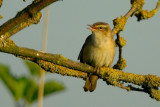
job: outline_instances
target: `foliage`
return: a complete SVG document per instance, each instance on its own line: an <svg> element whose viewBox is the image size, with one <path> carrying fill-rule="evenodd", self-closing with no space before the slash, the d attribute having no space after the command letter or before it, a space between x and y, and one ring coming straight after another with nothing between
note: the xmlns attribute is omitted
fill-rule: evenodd
<svg viewBox="0 0 160 107"><path fill-rule="evenodd" d="M25 61L24 61L26 64L30 72L31 76L24 76L18 77L12 74L8 66L0 64L0 78L8 89L11 94L16 102L20 101L21 99L25 99L25 102L28 104L30 104L37 100L38 96L38 84L36 80L37 76L39 78L40 67L34 63L33 62ZM65 89L64 85L54 80L48 80L50 81L45 82L44 96L50 95L51 94L56 93Z"/></svg>

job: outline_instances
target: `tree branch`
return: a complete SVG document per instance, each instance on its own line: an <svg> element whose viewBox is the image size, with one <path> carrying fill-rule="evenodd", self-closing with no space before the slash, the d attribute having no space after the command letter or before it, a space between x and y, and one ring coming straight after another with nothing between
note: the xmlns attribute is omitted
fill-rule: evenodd
<svg viewBox="0 0 160 107"><path fill-rule="evenodd" d="M0 36L3 40L5 40L9 38L11 36L20 31L26 27L27 27L33 24L37 24L40 20L41 17L41 13L39 11L38 13L33 16L33 17L28 19L23 22L19 23L18 25L11 29L7 32Z"/></svg>
<svg viewBox="0 0 160 107"><path fill-rule="evenodd" d="M160 101L160 90L158 90L158 87L160 87L160 77L158 77L154 75L141 75L137 74L129 73L122 71L111 68L100 68L99 72L95 73L95 72L93 73L99 76L99 78L100 78L107 82L106 83L110 85L119 87L120 88L124 89L128 91L138 91L147 93L153 98L159 101ZM32 61L36 63L40 66L45 70L53 73L57 73L63 75L75 77L81 78L85 79L87 75L87 73L91 73L90 72L82 71L82 72L64 67L57 65L56 65L52 63L40 60L33 60L32 58ZM138 86L140 86L143 88L137 88L131 85L125 86L124 83L131 83Z"/></svg>
<svg viewBox="0 0 160 107"><path fill-rule="evenodd" d="M154 9L149 12L147 11L149 10L143 10L144 0L131 0L131 8L123 17L122 15L120 20L119 18L113 20L114 26L114 28L112 30L112 36L113 36L118 33L118 32L123 31L125 25L129 17L133 15L135 13L136 13L135 16L136 16L138 21L145 19L148 19L154 16L157 12L160 6L160 0L158 1L156 6L155 9Z"/></svg>
<svg viewBox="0 0 160 107"><path fill-rule="evenodd" d="M136 11L136 7L131 7L131 9L125 14L124 18L126 18L126 20L131 16L132 16L135 11ZM120 28L121 27L116 28L118 27L114 26L114 28L112 30L112 36L113 36L118 32L120 31L116 29ZM125 26L125 23L124 24Z"/></svg>
<svg viewBox="0 0 160 107"><path fill-rule="evenodd" d="M122 71L111 68L100 68L99 72L95 73L95 72L93 73L99 76L99 78L100 78L107 82L106 83L110 85L119 87L120 88L124 89L128 91L138 91L148 93L150 96L152 98L157 99L155 100L160 101L160 90L158 90L158 87L160 87L160 77L158 77L154 75L141 75L137 74L129 73ZM85 79L87 75L87 73L91 73L90 72L82 71L82 72L64 67L57 65L56 65L52 63L40 60L34 60L34 62L38 64L40 66L45 70L53 73L57 73L63 75L64 75L81 78ZM137 88L131 85L125 86L124 83L131 83L138 86L140 86L143 88Z"/></svg>
<svg viewBox="0 0 160 107"><path fill-rule="evenodd" d="M17 28L17 25L19 25L24 22L30 18L31 18L35 15L41 10L52 3L57 1L59 0L40 0L36 2L34 0L33 3L25 8L21 11L17 13L17 15L13 18L7 21L7 22L0 26L0 39L2 35L4 37L2 38L7 38L11 36L12 34L17 33L15 32L10 35L6 35L4 36L5 33L8 32L13 29ZM16 31L18 32L20 30L26 27L27 26L23 27L21 29L19 28L20 29Z"/></svg>
<svg viewBox="0 0 160 107"><path fill-rule="evenodd" d="M93 73L96 70L93 70L93 67L92 67L88 65L88 66L81 63L76 63L76 62L66 58L61 55L55 54L44 53L44 52L33 50L35 49L30 49L22 47L19 47L14 44L13 41L9 40L11 41L4 42L6 41L2 42L1 41L0 47L0 51L3 52L12 54L16 56L21 56L25 57L34 58L46 61L51 62L55 64L61 65L62 66L67 67L72 69L73 68L77 70L89 72Z"/></svg>
<svg viewBox="0 0 160 107"><path fill-rule="evenodd" d="M9 53L22 58L27 59L36 63L40 66L45 70L50 72L54 72L62 75L66 75L76 77L85 79L87 75L87 73L91 73L95 74L99 76L99 78L103 79L107 84L119 87L128 91L133 90L135 90L136 89L130 86L125 86L124 83L131 83L142 87L143 90L141 91L146 92L150 95L150 96L159 101L160 101L160 96L156 93L160 93L160 90L158 90L158 87L160 87L160 77L158 77L154 75L141 75L137 74L129 73L115 69L111 68L101 68L97 73L93 67L86 64L81 63L73 61L64 57L61 55L51 54L45 53L31 49L15 46L11 40L10 39L10 41L3 43L0 44L0 51L3 52ZM6 45L1 45L4 44Z"/></svg>
<svg viewBox="0 0 160 107"><path fill-rule="evenodd" d="M143 19L148 19L154 16L157 12L160 6L160 0L157 2L157 3L156 7L150 11L146 10L142 10L142 8L140 11L136 12L135 16L136 16L138 21L145 20Z"/></svg>

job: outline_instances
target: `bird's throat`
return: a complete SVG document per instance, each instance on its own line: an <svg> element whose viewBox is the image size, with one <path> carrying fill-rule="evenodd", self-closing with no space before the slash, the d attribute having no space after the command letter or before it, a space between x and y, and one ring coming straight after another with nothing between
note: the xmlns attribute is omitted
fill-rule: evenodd
<svg viewBox="0 0 160 107"><path fill-rule="evenodd" d="M92 36L92 42L93 46L97 47L98 48L102 48L106 46L108 43L109 45L109 39L111 39L111 38L104 35L100 33L95 33L97 34L93 33Z"/></svg>

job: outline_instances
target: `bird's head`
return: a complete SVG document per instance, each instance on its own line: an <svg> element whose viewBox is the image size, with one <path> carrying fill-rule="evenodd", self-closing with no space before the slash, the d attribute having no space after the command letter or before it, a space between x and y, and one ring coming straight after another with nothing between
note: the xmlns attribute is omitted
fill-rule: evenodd
<svg viewBox="0 0 160 107"><path fill-rule="evenodd" d="M108 23L102 22L97 22L92 25L87 25L91 28L89 28L92 32L92 33L96 35L96 34L100 35L98 34L106 36L111 36L111 29Z"/></svg>

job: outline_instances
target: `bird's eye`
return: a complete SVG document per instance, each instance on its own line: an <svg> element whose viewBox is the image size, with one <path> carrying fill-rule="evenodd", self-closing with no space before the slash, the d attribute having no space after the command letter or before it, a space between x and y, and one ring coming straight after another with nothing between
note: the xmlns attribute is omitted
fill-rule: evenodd
<svg viewBox="0 0 160 107"><path fill-rule="evenodd" d="M102 29L102 27L99 27L99 29Z"/></svg>

